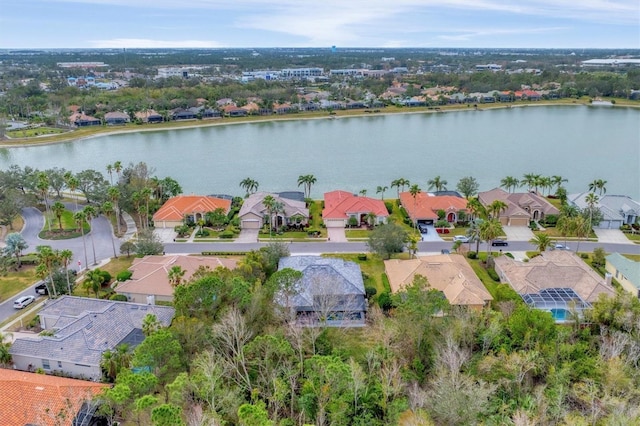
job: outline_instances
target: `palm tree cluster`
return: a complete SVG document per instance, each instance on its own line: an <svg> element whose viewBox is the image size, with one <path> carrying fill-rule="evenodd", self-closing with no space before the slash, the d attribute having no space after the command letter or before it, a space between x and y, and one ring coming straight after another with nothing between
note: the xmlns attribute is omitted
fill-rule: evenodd
<svg viewBox="0 0 640 426"><path fill-rule="evenodd" d="M300 175L297 181L299 187L303 185L304 185L304 193L305 198L310 198L310 196L311 186L317 182L317 180L315 176L311 174L306 174L308 175Z"/></svg>
<svg viewBox="0 0 640 426"><path fill-rule="evenodd" d="M537 193L538 189L542 189L543 195L546 188L548 195L555 186L557 194L561 189L563 183L569 180L558 175L550 176L543 176L539 174L527 173L520 180L512 176L507 176L501 180L500 186L510 192L514 191L519 187L526 187L529 192L533 191Z"/></svg>
<svg viewBox="0 0 640 426"><path fill-rule="evenodd" d="M247 177L241 181L239 186L245 190L247 194L246 195L248 198L248 195L255 193L258 189L259 185L258 181L255 180L249 177Z"/></svg>
<svg viewBox="0 0 640 426"><path fill-rule="evenodd" d="M36 246L36 253L37 262L36 273L44 281L50 295L57 297L58 290L55 285L54 274L62 268L66 277L67 291L71 295L72 288L69 276L68 267L73 257L73 252L67 249L61 250L53 249L49 246Z"/></svg>

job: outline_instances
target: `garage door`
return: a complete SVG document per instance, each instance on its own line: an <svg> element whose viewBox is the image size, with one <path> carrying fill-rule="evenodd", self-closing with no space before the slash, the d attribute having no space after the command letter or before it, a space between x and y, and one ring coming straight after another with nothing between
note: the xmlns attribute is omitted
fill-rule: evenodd
<svg viewBox="0 0 640 426"><path fill-rule="evenodd" d="M241 228L244 229L260 229L261 225L260 221L255 219L246 219L248 220L243 220L241 223Z"/></svg>
<svg viewBox="0 0 640 426"><path fill-rule="evenodd" d="M344 221L342 220L326 220L325 223L326 227L329 228L344 228Z"/></svg>

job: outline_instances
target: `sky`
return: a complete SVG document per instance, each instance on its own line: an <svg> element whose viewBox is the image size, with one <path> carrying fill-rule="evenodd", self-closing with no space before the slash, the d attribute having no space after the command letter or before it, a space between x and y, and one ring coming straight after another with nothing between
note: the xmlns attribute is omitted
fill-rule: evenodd
<svg viewBox="0 0 640 426"><path fill-rule="evenodd" d="M506 48L640 48L640 0L306 0L0 0L0 48L158 48L343 47Z"/></svg>

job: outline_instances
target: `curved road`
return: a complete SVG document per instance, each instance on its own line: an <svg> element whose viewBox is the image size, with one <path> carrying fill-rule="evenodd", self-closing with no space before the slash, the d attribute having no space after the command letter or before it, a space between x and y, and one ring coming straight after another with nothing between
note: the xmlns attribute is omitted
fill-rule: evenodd
<svg viewBox="0 0 640 426"><path fill-rule="evenodd" d="M70 249L74 254L71 266L80 269L86 268L87 263L91 266L103 260L114 256L114 244L116 253L119 253L119 247L122 241L114 237L110 222L103 216L93 219L91 223L92 231L86 235L84 243L82 238L78 238L66 240L42 240L38 236L44 225L44 217L40 211L33 207L23 209L23 216L26 224L21 232L29 247L26 253L34 252L37 245L49 245L55 249ZM217 243L197 243L165 243L165 253L186 254L200 253L204 251L229 252L245 252L265 246L268 243L235 243L231 242ZM352 253L367 252L368 248L365 242L297 242L288 244L291 254ZM640 245L588 242L581 242L578 247L577 242L571 242L571 248L590 253L595 247L602 247L608 252L616 252L628 254L640 254ZM16 312L11 305L18 296L34 294L35 284L27 289L8 300L0 304L0 323ZM437 242L418 242L419 253L438 252L443 249L451 249L454 243L445 241ZM502 249L506 251L532 251L536 249L527 241L509 241L509 246ZM73 211L75 207L70 202L66 207ZM480 251L486 250L486 244L480 244Z"/></svg>

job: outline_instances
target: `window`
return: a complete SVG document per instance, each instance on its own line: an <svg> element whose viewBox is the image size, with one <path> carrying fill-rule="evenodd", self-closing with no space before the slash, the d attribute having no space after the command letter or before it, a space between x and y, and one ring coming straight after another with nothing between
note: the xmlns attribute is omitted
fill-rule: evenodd
<svg viewBox="0 0 640 426"><path fill-rule="evenodd" d="M58 368L60 368L61 370L62 366L62 362L60 361L58 361Z"/></svg>
<svg viewBox="0 0 640 426"><path fill-rule="evenodd" d="M45 359L42 359L42 365L43 369L48 370L50 370L50 365L49 360Z"/></svg>

